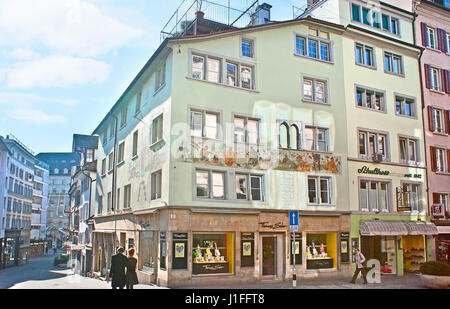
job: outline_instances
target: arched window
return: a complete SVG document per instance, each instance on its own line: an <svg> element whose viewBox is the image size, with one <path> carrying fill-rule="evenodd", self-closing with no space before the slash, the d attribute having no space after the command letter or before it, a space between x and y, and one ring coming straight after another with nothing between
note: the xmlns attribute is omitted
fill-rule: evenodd
<svg viewBox="0 0 450 309"><path fill-rule="evenodd" d="M280 125L279 130L279 148L285 148L285 149L289 148L289 126L286 122L282 122Z"/></svg>
<svg viewBox="0 0 450 309"><path fill-rule="evenodd" d="M295 124L294 124L290 126L290 143L289 148L292 149L299 149L299 132L300 132L297 125Z"/></svg>

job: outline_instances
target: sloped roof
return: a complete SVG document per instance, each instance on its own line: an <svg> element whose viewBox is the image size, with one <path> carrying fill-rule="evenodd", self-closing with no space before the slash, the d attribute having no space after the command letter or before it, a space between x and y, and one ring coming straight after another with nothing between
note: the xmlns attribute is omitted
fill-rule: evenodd
<svg viewBox="0 0 450 309"><path fill-rule="evenodd" d="M78 148L98 149L98 136L88 135L74 134L73 137L73 143L72 150L74 151Z"/></svg>

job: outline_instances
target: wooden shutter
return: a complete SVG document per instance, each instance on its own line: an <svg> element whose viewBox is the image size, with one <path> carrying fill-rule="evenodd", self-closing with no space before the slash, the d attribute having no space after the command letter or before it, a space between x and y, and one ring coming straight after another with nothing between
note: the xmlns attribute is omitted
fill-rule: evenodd
<svg viewBox="0 0 450 309"><path fill-rule="evenodd" d="M430 147L430 166L432 171L435 172L437 171L437 167L436 152L436 148L434 147Z"/></svg>
<svg viewBox="0 0 450 309"><path fill-rule="evenodd" d="M439 193L432 193L432 203L435 204L439 204L440 200L439 199Z"/></svg>
<svg viewBox="0 0 450 309"><path fill-rule="evenodd" d="M449 94L450 94L450 71L448 70L444 70L446 78L446 93Z"/></svg>
<svg viewBox="0 0 450 309"><path fill-rule="evenodd" d="M431 73L431 69L430 65L426 64L424 65L425 75L425 84L427 89L431 89L431 79L430 75Z"/></svg>
<svg viewBox="0 0 450 309"><path fill-rule="evenodd" d="M447 173L450 172L450 149L447 149L447 169L446 171Z"/></svg>
<svg viewBox="0 0 450 309"><path fill-rule="evenodd" d="M444 116L444 122L445 132L448 134L450 134L450 110L445 110L444 112L443 110Z"/></svg>
<svg viewBox="0 0 450 309"><path fill-rule="evenodd" d="M446 31L442 29L439 28L437 29L438 49L443 52L447 52L446 39Z"/></svg>
<svg viewBox="0 0 450 309"><path fill-rule="evenodd" d="M427 25L425 23L421 22L421 30L422 42L422 46L427 47L428 43L427 29Z"/></svg>
<svg viewBox="0 0 450 309"><path fill-rule="evenodd" d="M447 93L448 91L448 86L447 75L447 71L443 69L440 70L441 74L441 85L442 83L441 89L442 91Z"/></svg>
<svg viewBox="0 0 450 309"><path fill-rule="evenodd" d="M428 111L428 119L429 121L428 126L430 131L433 132L436 130L434 118L434 108L431 106L429 106L427 107Z"/></svg>

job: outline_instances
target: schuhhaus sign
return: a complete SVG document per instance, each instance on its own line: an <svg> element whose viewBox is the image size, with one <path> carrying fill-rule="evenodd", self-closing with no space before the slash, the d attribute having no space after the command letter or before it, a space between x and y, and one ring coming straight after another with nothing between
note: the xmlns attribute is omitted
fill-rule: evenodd
<svg viewBox="0 0 450 309"><path fill-rule="evenodd" d="M372 171L369 167L365 166L360 169L358 169L358 173L361 174L369 174L382 175L387 176L391 173L388 171L383 171L378 168L372 169Z"/></svg>

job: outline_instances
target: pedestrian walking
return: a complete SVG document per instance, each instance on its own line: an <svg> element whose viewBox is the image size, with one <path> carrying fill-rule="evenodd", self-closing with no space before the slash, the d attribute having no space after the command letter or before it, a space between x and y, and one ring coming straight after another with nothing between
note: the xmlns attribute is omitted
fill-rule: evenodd
<svg viewBox="0 0 450 309"><path fill-rule="evenodd" d="M122 289L125 287L126 283L126 270L128 262L128 261L124 254L122 253L126 250L122 247L119 247L116 255L112 256L111 261L111 266L109 276L112 280L112 289L116 289L117 288Z"/></svg>
<svg viewBox="0 0 450 309"><path fill-rule="evenodd" d="M131 248L128 252L128 262L126 276L126 282L127 280L126 287L128 289L133 289L135 284L139 284L138 280L136 270L137 272L137 260L135 257L135 249Z"/></svg>
<svg viewBox="0 0 450 309"><path fill-rule="evenodd" d="M354 252L353 258L355 263L356 263L356 267L355 272L351 281L351 283L355 284L358 276L361 271L364 282L364 284L367 284L366 269L365 271L364 265L366 261L366 259L359 249L355 249Z"/></svg>
<svg viewBox="0 0 450 309"><path fill-rule="evenodd" d="M55 246L53 249L54 254L55 256L57 252L57 248Z"/></svg>

